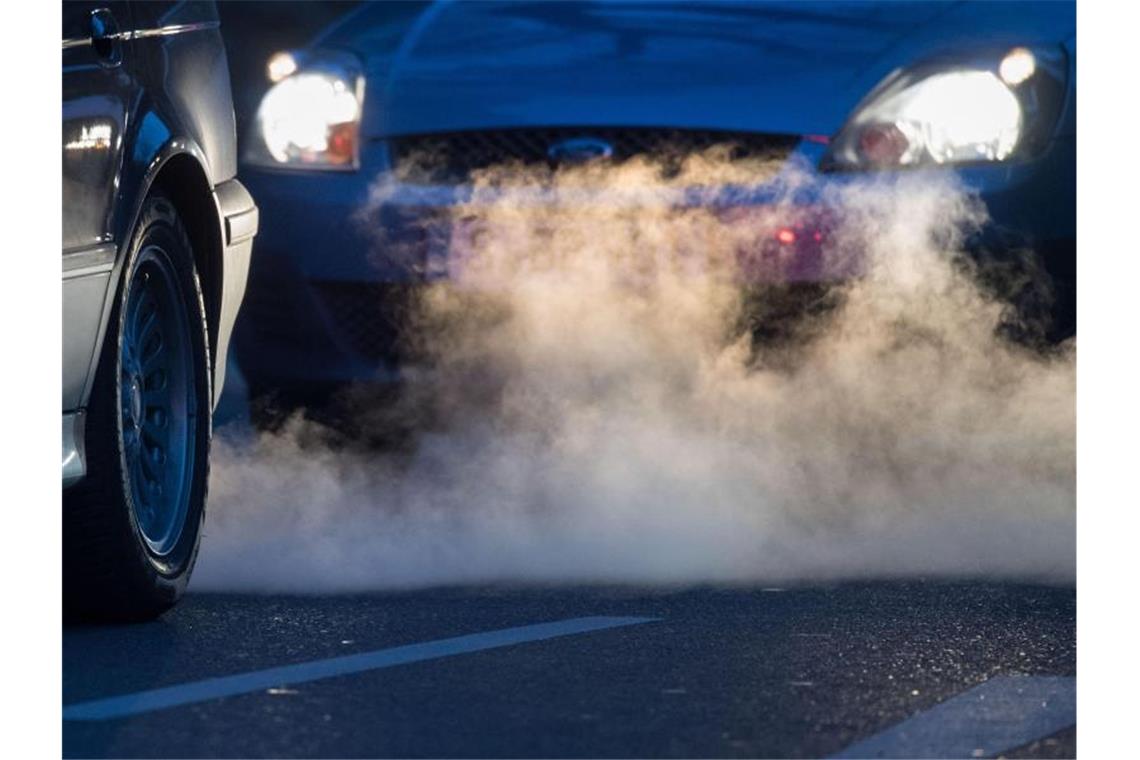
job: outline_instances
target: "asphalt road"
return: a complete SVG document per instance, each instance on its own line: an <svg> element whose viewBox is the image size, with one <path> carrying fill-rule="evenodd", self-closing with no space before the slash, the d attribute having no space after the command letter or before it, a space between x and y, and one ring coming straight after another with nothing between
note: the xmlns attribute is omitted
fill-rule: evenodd
<svg viewBox="0 0 1140 760"><path fill-rule="evenodd" d="M63 659L64 745L66 757L653 756L830 756L845 751L901 751L921 733L936 742L971 741L981 745L965 756L1074 757L1076 728L1053 712L1050 723L1038 720L1053 697L1007 702L997 691L1027 684L1070 689L1075 670L1075 589L1008 584L895 582L788 588L699 588L669 591L619 588L461 588L332 597L192 595L159 622L138 626L66 628ZM536 624L600 616L651 618L548 638ZM517 635L539 639L503 644L501 634L421 647L404 646L520 627ZM331 661L352 672L319 678L330 659L379 651L378 655ZM109 704L129 714L90 718ZM153 710L155 699L170 697L180 704ZM237 694L218 698L218 690L236 683ZM305 663L283 675L265 669ZM124 695L136 696L107 704L98 700ZM171 686L157 696L138 693ZM244 674L226 682L202 680Z"/></svg>

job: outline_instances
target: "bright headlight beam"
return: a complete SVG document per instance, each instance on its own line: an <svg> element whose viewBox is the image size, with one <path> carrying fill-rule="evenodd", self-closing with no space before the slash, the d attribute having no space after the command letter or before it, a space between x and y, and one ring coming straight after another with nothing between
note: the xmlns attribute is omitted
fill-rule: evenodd
<svg viewBox="0 0 1140 760"><path fill-rule="evenodd" d="M359 105L355 96L342 80L317 73L294 75L281 81L268 92L261 103L258 114L266 148L276 161L285 163L298 154L313 154L325 152L329 147L329 137L333 126L354 122L358 115Z"/></svg>
<svg viewBox="0 0 1140 760"><path fill-rule="evenodd" d="M912 165L929 161L937 164L978 161L1000 161L1011 155L1020 136L1022 116L1020 103L1011 90L991 72L979 70L960 70L935 74L918 81L872 105L857 117L855 124L862 135L869 130L889 128L896 130L903 142L896 155L893 165Z"/></svg>
<svg viewBox="0 0 1140 760"><path fill-rule="evenodd" d="M1019 135L1021 116L1020 106L1015 96L989 72L974 71L949 73L932 77L911 92L911 96L900 109L900 116L909 121L922 132L927 151L936 163L955 160L1000 160L1011 154Z"/></svg>

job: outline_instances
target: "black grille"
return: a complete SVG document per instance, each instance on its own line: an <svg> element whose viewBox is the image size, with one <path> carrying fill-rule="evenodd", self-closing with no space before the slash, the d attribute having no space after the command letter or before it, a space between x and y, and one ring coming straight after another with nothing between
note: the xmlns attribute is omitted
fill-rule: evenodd
<svg viewBox="0 0 1140 760"><path fill-rule="evenodd" d="M346 282L320 282L315 285L323 306L337 331L337 337L354 353L366 360L396 360L408 352L407 338L412 318L414 286L398 284Z"/></svg>
<svg viewBox="0 0 1140 760"><path fill-rule="evenodd" d="M590 138L604 141L613 147L609 161L620 162L636 156L648 156L662 161L667 169L685 155L723 146L731 160L757 159L784 160L800 141L796 136L746 132L641 128L558 128L503 129L394 137L388 140L394 168L409 181L445 183L466 181L474 171L503 164L554 165L549 153L551 147L567 140Z"/></svg>

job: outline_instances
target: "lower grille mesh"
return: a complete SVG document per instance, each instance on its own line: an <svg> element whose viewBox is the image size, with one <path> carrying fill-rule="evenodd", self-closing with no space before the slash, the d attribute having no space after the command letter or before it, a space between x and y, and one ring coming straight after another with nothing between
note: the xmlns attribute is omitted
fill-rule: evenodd
<svg viewBox="0 0 1140 760"><path fill-rule="evenodd" d="M367 360L394 360L407 352L406 337L412 316L414 287L402 284L354 282L319 282L316 286L323 307L338 331L339 336L356 355Z"/></svg>

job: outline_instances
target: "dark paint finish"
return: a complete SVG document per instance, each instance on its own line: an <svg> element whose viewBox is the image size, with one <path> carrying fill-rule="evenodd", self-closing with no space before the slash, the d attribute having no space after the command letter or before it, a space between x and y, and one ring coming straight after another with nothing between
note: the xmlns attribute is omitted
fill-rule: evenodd
<svg viewBox="0 0 1140 760"><path fill-rule="evenodd" d="M803 134L833 134L866 93L893 70L927 56L982 47L1059 43L1075 30L1075 4L1060 2L661 2L459 2L438 4L418 14L375 3L317 42L324 46L350 49L364 57L371 88L362 130L372 136L508 126L571 124L667 126Z"/></svg>
<svg viewBox="0 0 1140 760"><path fill-rule="evenodd" d="M66 252L88 248L114 239L116 202L125 143L124 136L137 86L129 66L123 64L131 59L131 44L116 41L106 52L89 41L96 30L96 18L102 18L104 25L110 15L128 25L132 22L127 2L75 2L63 4L62 140L63 220L62 248Z"/></svg>
<svg viewBox="0 0 1140 760"><path fill-rule="evenodd" d="M125 250L143 203L159 175L177 158L182 162L174 192L195 239L214 346L218 327L235 318L238 304L221 296L231 278L243 289L249 251L227 250L224 234L225 216L254 208L246 195L238 207L221 208L212 191L236 178L236 134L225 51L213 2L64 2L63 7L63 241L63 254L82 253L99 244L115 246L111 275L98 296L65 282L64 336L77 325L99 324L95 345L65 355L64 412L83 406L90 391L90 369L99 351L115 288L120 284ZM69 379L81 373L89 375L86 381Z"/></svg>
<svg viewBox="0 0 1140 760"><path fill-rule="evenodd" d="M120 242L129 231L146 190L166 158L188 152L199 162L212 187L236 176L235 130L226 59L213 2L68 2L64 4L63 100L64 146L64 249L78 248L93 239ZM117 60L112 63L91 44L65 44L90 36L92 13L109 9L123 36L133 32L135 38L116 42ZM107 124L111 127L109 148L69 149L67 145ZM78 211L98 202L98 224L82 221ZM148 35L144 32L185 25L195 28L177 33Z"/></svg>

